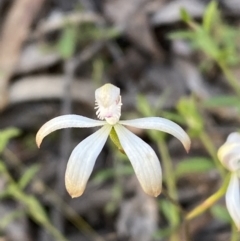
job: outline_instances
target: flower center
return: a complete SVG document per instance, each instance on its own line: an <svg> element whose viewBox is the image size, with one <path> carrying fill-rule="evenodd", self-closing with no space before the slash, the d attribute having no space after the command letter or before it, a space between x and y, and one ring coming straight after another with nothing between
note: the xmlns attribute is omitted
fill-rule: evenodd
<svg viewBox="0 0 240 241"><path fill-rule="evenodd" d="M97 109L96 114L99 119L103 120L105 119L109 124L113 125L117 123L118 122L121 115L121 107L122 105L120 93L120 89L117 87L111 84L105 84L105 85L99 88L95 91L95 99L96 105L95 109Z"/></svg>

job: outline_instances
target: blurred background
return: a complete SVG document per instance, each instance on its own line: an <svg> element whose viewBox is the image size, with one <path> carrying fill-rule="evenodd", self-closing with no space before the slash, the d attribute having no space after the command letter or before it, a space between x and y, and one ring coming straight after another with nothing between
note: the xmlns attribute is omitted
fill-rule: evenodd
<svg viewBox="0 0 240 241"><path fill-rule="evenodd" d="M226 209L224 198L221 198L198 216L187 219L186 214L221 188L226 172L220 164L216 154L230 132L239 130L240 114L240 0L220 0L213 2L206 0L21 0L0 0L0 241L113 241L118 240L141 241L167 240L174 241L235 241L240 240ZM105 83L111 83L121 88L122 102L122 119L130 119L148 116L159 116L173 120L184 128L192 138L192 147L188 155L178 140L164 133L130 129L153 147L159 157L163 170L163 193L156 199L143 193L128 159L109 140L98 158L84 194L79 198L71 199L65 190L64 175L67 161L73 148L96 129L68 129L55 132L45 138L40 150L36 147L35 138L36 132L47 121L56 116L72 113L96 119L94 107L94 91Z"/></svg>

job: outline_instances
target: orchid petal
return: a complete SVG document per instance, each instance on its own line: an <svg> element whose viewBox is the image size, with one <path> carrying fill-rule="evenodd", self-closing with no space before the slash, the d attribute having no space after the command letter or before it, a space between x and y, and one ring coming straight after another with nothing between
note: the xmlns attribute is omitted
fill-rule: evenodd
<svg viewBox="0 0 240 241"><path fill-rule="evenodd" d="M69 159L65 175L65 182L66 188L72 198L80 196L85 191L86 184L93 169L96 159L98 156L104 145L111 130L112 126L108 125L103 126L102 128L85 139L79 144L75 147Z"/></svg>
<svg viewBox="0 0 240 241"><path fill-rule="evenodd" d="M74 127L80 128L89 127L103 126L107 122L91 119L83 116L77 115L64 115L52 119L44 124L39 130L36 136L36 142L38 146L39 147L41 143L45 136L46 136L52 132L58 130L58 129Z"/></svg>
<svg viewBox="0 0 240 241"><path fill-rule="evenodd" d="M226 194L226 205L229 213L236 225L239 231L240 231L240 183L239 183L240 181L238 177L237 173L232 173L230 181Z"/></svg>
<svg viewBox="0 0 240 241"><path fill-rule="evenodd" d="M117 134L120 142L132 165L135 171L137 177L144 191L148 194L155 197L159 195L161 191L162 181L162 173L160 165L158 158L152 148L146 143L141 139L127 129L123 125L116 124L114 127Z"/></svg>
<svg viewBox="0 0 240 241"><path fill-rule="evenodd" d="M174 136L181 141L183 145L187 152L189 151L191 142L189 137L185 131L177 124L167 119L158 117L145 117L147 118L143 118L130 120L119 121L119 123L124 125L145 129L153 129L165 132L170 134Z"/></svg>

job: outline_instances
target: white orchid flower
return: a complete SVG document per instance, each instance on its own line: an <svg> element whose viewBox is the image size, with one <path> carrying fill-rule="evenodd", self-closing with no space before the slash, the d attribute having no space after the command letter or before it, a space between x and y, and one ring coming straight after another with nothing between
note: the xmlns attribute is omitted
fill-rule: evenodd
<svg viewBox="0 0 240 241"><path fill-rule="evenodd" d="M65 177L66 189L73 198L82 195L85 189L88 180L96 160L106 141L111 131L115 130L121 146L128 157L133 167L139 181L144 191L148 194L153 196L157 196L161 193L162 179L161 167L157 156L150 146L123 126L130 126L138 128L160 130L171 134L180 140L187 151L190 149L190 140L187 134L180 126L173 122L164 118L154 117L144 118L132 120L120 121L122 101L121 103L120 89L111 84L106 84L95 91L97 115L100 120L96 120L77 115L65 115L54 118L43 125L38 132L36 136L37 145L40 146L43 138L53 131L64 128L74 127L81 128L103 126L99 130L94 133L78 144L73 151L68 162Z"/></svg>
<svg viewBox="0 0 240 241"><path fill-rule="evenodd" d="M231 176L230 182L226 193L226 204L227 208L239 231L240 231L240 134L236 132L234 132L229 135L225 143L219 148L218 153L218 157L222 164L232 173Z"/></svg>

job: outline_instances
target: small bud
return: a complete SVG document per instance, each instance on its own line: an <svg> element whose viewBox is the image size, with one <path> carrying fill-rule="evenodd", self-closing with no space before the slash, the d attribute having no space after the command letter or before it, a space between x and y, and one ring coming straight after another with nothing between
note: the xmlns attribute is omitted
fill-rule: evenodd
<svg viewBox="0 0 240 241"><path fill-rule="evenodd" d="M221 162L229 171L234 172L240 170L240 134L236 132L234 132L229 135L225 143L219 148L218 153L218 157Z"/></svg>

